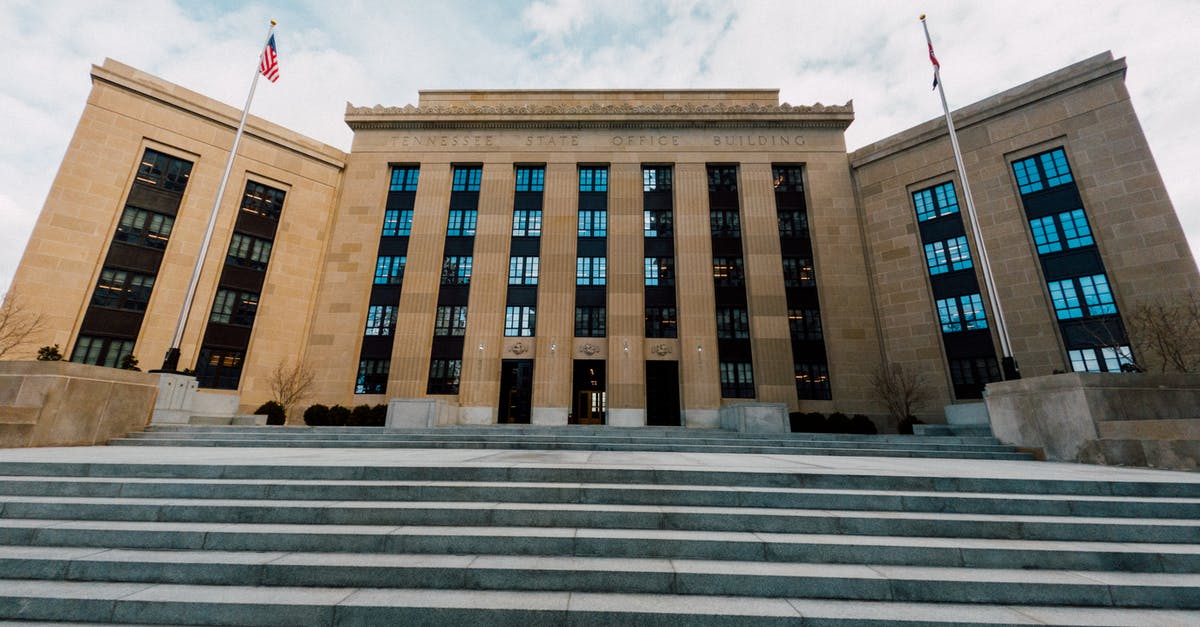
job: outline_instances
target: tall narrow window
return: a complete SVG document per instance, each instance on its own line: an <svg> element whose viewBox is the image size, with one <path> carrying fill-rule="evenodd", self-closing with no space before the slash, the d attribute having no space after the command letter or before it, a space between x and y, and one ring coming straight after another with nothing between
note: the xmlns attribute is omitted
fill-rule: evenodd
<svg viewBox="0 0 1200 627"><path fill-rule="evenodd" d="M406 261L406 257L402 256L380 256L377 260L374 282L377 285L397 285L402 283Z"/></svg>
<svg viewBox="0 0 1200 627"><path fill-rule="evenodd" d="M674 260L670 257L648 257L644 259L644 277L646 286L672 286L675 284L674 273Z"/></svg>
<svg viewBox="0 0 1200 627"><path fill-rule="evenodd" d="M718 306L716 312L717 339L745 339L750 337L750 331L747 310L743 307Z"/></svg>
<svg viewBox="0 0 1200 627"><path fill-rule="evenodd" d="M719 367L722 397L729 398L753 398L755 394L752 365L744 362L720 362Z"/></svg>
<svg viewBox="0 0 1200 627"><path fill-rule="evenodd" d="M577 260L577 279L576 284L582 286L601 286L606 284L606 257L579 257Z"/></svg>
<svg viewBox="0 0 1200 627"><path fill-rule="evenodd" d="M675 307L669 307L647 306L646 311L646 337L653 338L677 338L677 316Z"/></svg>
<svg viewBox="0 0 1200 627"><path fill-rule="evenodd" d="M247 327L252 326L259 302L259 294L239 290L219 289L214 300L214 304L210 317L211 322Z"/></svg>
<svg viewBox="0 0 1200 627"><path fill-rule="evenodd" d="M604 307L600 306L593 306L589 307L576 307L575 326L575 337L603 337L606 333L606 312Z"/></svg>
<svg viewBox="0 0 1200 627"><path fill-rule="evenodd" d="M607 168L584 167L579 169L579 192L607 192L608 171Z"/></svg>
<svg viewBox="0 0 1200 627"><path fill-rule="evenodd" d="M516 178L515 191L520 192L543 192L544 182L545 169L541 167L536 168L524 167L518 167L516 170Z"/></svg>
<svg viewBox="0 0 1200 627"><path fill-rule="evenodd" d="M371 305L368 309L368 313L364 335L369 336L388 336L393 335L396 324L397 307L390 305Z"/></svg>
<svg viewBox="0 0 1200 627"><path fill-rule="evenodd" d="M469 237L475 235L478 214L477 210L450 210L448 220L447 236L456 236Z"/></svg>
<svg viewBox="0 0 1200 627"><path fill-rule="evenodd" d="M580 210L578 217L578 237L606 237L606 226L607 210Z"/></svg>
<svg viewBox="0 0 1200 627"><path fill-rule="evenodd" d="M510 257L509 280L509 285L536 285L538 282L539 266L539 257Z"/></svg>
<svg viewBox="0 0 1200 627"><path fill-rule="evenodd" d="M649 166L643 168L643 192L653 192L670 191L672 188L672 168L665 166Z"/></svg>
<svg viewBox="0 0 1200 627"><path fill-rule="evenodd" d="M987 329L987 322L980 294L972 294L937 300L937 307L943 333L951 333L961 331L983 329Z"/></svg>
<svg viewBox="0 0 1200 627"><path fill-rule="evenodd" d="M540 209L532 210L514 210L512 237L539 237L541 234L542 220L542 212Z"/></svg>
<svg viewBox="0 0 1200 627"><path fill-rule="evenodd" d="M434 336L464 336L467 322L467 306L439 306L436 311Z"/></svg>
<svg viewBox="0 0 1200 627"><path fill-rule="evenodd" d="M428 394L457 394L459 389L462 361L461 359L440 359L436 358L431 360L427 390Z"/></svg>
<svg viewBox="0 0 1200 627"><path fill-rule="evenodd" d="M272 220L279 220L286 192L252 181L247 183L241 207L242 211Z"/></svg>
<svg viewBox="0 0 1200 627"><path fill-rule="evenodd" d="M815 285L815 281L812 264L811 260L805 258L783 257L781 261L783 269L785 287L809 287Z"/></svg>
<svg viewBox="0 0 1200 627"><path fill-rule="evenodd" d="M446 256L443 263L441 282L442 285L469 285L472 268L472 257L468 256Z"/></svg>
<svg viewBox="0 0 1200 627"><path fill-rule="evenodd" d="M385 215L384 224L381 235L385 237L408 236L411 234L413 215L413 210L386 210Z"/></svg>
<svg viewBox="0 0 1200 627"><path fill-rule="evenodd" d="M1012 163L1015 177L1021 194L1024 195L1073 182L1073 178L1063 148L1059 148L1021 160Z"/></svg>
<svg viewBox="0 0 1200 627"><path fill-rule="evenodd" d="M415 167L395 167L392 172L389 191L396 191L411 192L416 191L419 173L419 168Z"/></svg>
<svg viewBox="0 0 1200 627"><path fill-rule="evenodd" d="M673 218L671 210L649 210L644 210L644 237L648 238L669 237L673 237Z"/></svg>
<svg viewBox="0 0 1200 627"><path fill-rule="evenodd" d="M504 335L511 337L526 337L535 335L536 323L536 311L534 306L507 306L505 314L505 326Z"/></svg>
<svg viewBox="0 0 1200 627"><path fill-rule="evenodd" d="M708 173L709 192L728 192L737 191L737 168L732 166L709 166Z"/></svg>
<svg viewBox="0 0 1200 627"><path fill-rule="evenodd" d="M192 167L192 163L165 154L152 149L146 149L136 176L136 182L147 186L159 188L165 191L179 193L183 192L189 179Z"/></svg>
<svg viewBox="0 0 1200 627"><path fill-rule="evenodd" d="M740 223L740 217L738 211L734 210L712 210L710 213L710 220L711 236L716 237L737 238L741 238Z"/></svg>
<svg viewBox="0 0 1200 627"><path fill-rule="evenodd" d="M273 242L255 237L235 232L232 236L226 260L227 264L264 272L268 265Z"/></svg>
<svg viewBox="0 0 1200 627"><path fill-rule="evenodd" d="M739 257L733 257L729 258L721 257L715 257L713 260L713 268L714 284L718 287L736 287L744 284L743 258Z"/></svg>
<svg viewBox="0 0 1200 627"><path fill-rule="evenodd" d="M454 170L452 184L452 191L460 191L477 192L480 188L482 173L482 168L477 166L472 167L455 167Z"/></svg>
<svg viewBox="0 0 1200 627"><path fill-rule="evenodd" d="M381 394L385 393L390 364L390 360L382 359L366 359L360 361L356 379L355 394Z"/></svg>
<svg viewBox="0 0 1200 627"><path fill-rule="evenodd" d="M91 303L96 306L142 312L146 310L155 280L153 276L107 267L102 269Z"/></svg>
<svg viewBox="0 0 1200 627"><path fill-rule="evenodd" d="M175 220L171 217L130 206L126 206L123 212L114 237L115 241L161 250L165 249Z"/></svg>
<svg viewBox="0 0 1200 627"><path fill-rule="evenodd" d="M959 212L958 200L952 182L948 182L930 188L915 192L913 198L919 221L925 221L944 216L955 214Z"/></svg>

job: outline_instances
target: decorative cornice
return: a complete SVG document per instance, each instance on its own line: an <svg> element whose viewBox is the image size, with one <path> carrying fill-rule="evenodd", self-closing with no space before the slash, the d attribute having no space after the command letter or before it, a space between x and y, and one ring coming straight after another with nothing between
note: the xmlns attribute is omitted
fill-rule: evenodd
<svg viewBox="0 0 1200 627"><path fill-rule="evenodd" d="M754 104L730 105L719 103L711 105L690 103L663 105L658 104L646 105L575 104L496 106L444 106L440 105L391 107L376 105L372 107L356 107L347 102L346 116L367 115L416 116L563 115L663 115L716 114L853 113L852 100L844 105L826 105L819 103L811 105L793 105L786 103L775 106Z"/></svg>

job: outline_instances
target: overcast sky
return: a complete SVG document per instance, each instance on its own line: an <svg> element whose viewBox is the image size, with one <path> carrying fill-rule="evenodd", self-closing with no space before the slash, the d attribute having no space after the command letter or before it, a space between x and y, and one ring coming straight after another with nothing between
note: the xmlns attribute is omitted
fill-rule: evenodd
<svg viewBox="0 0 1200 627"><path fill-rule="evenodd" d="M782 100L794 104L855 102L856 120L846 133L850 150L941 115L918 16L927 13L951 106L959 107L1105 50L1129 61L1127 84L1156 160L1194 249L1200 238L1200 137L1195 120L1200 108L1200 2L1192 0L1141 2L1092 1L920 2L897 0L871 2L714 0L358 1L228 2L0 0L0 58L7 59L0 83L0 290L7 288L90 90L89 67L110 57L240 108L270 19L276 19L281 76L277 84L260 84L252 113L345 150L352 135L342 121L346 101L361 105L416 103L418 89L485 88L780 88Z"/></svg>

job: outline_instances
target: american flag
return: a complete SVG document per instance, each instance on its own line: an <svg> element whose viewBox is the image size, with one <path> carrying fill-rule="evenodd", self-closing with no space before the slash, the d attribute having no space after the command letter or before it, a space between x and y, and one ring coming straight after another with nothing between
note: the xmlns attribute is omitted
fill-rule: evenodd
<svg viewBox="0 0 1200 627"><path fill-rule="evenodd" d="M938 84L938 78L937 73L940 68L940 64L935 56L933 48L930 42L928 46L929 50L929 57L932 64L935 70L935 74L933 82L933 89L936 89ZM273 37L272 39L272 46L273 44Z"/></svg>
<svg viewBox="0 0 1200 627"><path fill-rule="evenodd" d="M279 78L279 70L276 45L274 35L272 34L262 54L260 66L260 73L273 83Z"/></svg>

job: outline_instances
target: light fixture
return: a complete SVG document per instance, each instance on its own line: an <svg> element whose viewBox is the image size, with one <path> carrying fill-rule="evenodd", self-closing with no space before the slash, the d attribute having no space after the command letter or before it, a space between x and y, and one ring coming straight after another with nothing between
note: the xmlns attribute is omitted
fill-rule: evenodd
<svg viewBox="0 0 1200 627"><path fill-rule="evenodd" d="M481 342L478 346L478 350L481 351L483 351L485 347L486 346L482 343Z"/></svg>

